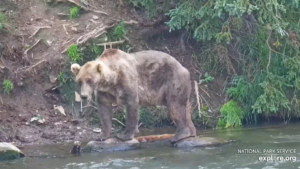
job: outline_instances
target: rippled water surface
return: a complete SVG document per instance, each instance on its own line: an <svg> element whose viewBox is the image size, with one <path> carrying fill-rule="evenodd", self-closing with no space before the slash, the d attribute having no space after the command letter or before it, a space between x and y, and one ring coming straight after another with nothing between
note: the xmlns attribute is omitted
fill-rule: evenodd
<svg viewBox="0 0 300 169"><path fill-rule="evenodd" d="M239 140L238 142L216 147L183 149L169 147L160 143L150 144L144 145L142 149L123 152L97 153L81 154L81 156L73 156L69 154L70 149L70 145L35 146L23 149L30 156L41 156L38 158L28 157L13 161L0 163L0 169L156 169L160 168L169 169L300 169L300 124L292 124L281 127L272 127L261 129L262 128L239 131L208 132L202 134L205 136L211 136L216 137L231 138ZM271 154L261 154L264 149L268 149L273 151L273 158L281 156L291 159L284 161L283 160L271 161L270 158ZM290 150L289 154L280 153L278 149L283 149ZM251 150L258 153L246 153ZM260 161L268 159L269 161Z"/></svg>

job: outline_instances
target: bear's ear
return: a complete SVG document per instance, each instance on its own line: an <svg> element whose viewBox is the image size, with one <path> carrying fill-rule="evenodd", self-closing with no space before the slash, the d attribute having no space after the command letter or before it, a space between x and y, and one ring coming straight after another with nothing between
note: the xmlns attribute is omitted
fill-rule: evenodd
<svg viewBox="0 0 300 169"><path fill-rule="evenodd" d="M98 63L96 67L98 73L99 72L101 75L103 70L103 65L102 67L101 63Z"/></svg>
<svg viewBox="0 0 300 169"><path fill-rule="evenodd" d="M81 66L78 64L75 63L71 65L71 69L72 73L76 76L80 70Z"/></svg>

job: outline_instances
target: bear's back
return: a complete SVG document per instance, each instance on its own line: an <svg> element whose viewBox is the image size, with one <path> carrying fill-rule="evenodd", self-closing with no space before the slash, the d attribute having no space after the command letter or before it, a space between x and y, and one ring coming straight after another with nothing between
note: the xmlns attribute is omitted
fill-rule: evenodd
<svg viewBox="0 0 300 169"><path fill-rule="evenodd" d="M161 67L166 66L170 67L174 72L179 72L183 71L185 72L188 70L180 64L175 58L168 54L164 52L153 50L144 50L146 51L142 51L133 53L130 54L137 60L138 66L139 68L144 69L151 68L149 67L157 68Z"/></svg>

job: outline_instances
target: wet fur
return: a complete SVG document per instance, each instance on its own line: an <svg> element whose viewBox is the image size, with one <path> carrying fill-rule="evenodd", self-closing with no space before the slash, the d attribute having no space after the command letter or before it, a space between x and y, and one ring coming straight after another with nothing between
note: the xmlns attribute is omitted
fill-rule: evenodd
<svg viewBox="0 0 300 169"><path fill-rule="evenodd" d="M187 137L196 136L196 130L191 119L191 114L189 104L189 100L191 89L190 75L189 71L185 68L175 59L171 56L163 52L151 50L138 52L129 54L117 49L108 49L103 52L101 56L94 61L88 62L81 67L79 65L73 64L71 68L72 72L76 75L76 81L82 84L82 81L93 79L93 83L88 86L98 91L95 94L97 101L99 111L101 114L102 133L99 140L104 140L111 137L112 115L112 104L117 102L119 104L125 105L127 113L126 129L124 133L118 135L117 137L124 141L132 139L138 131L138 112L139 106L153 106L160 105L167 106L169 114L172 119L176 124L176 132L174 136L171 140L173 143Z"/></svg>

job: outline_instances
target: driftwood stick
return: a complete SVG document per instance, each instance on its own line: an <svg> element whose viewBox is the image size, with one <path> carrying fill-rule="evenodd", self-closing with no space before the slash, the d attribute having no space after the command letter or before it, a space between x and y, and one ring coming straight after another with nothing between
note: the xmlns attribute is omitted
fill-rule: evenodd
<svg viewBox="0 0 300 169"><path fill-rule="evenodd" d="M200 110L201 107L199 99L198 85L198 84L195 80L194 82L195 86L195 90L197 101L198 108L199 114L200 119L201 117L201 108Z"/></svg>
<svg viewBox="0 0 300 169"><path fill-rule="evenodd" d="M109 42L98 44L96 45L101 46L102 46L106 49L107 44L108 45L112 48L112 45L116 45L124 43L125 40L123 40L119 41Z"/></svg>

